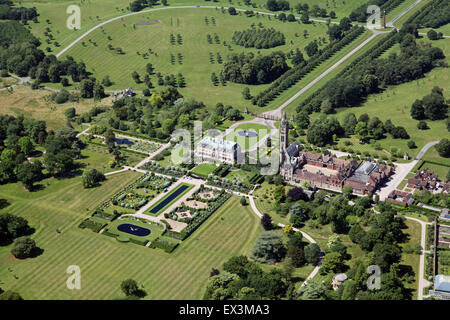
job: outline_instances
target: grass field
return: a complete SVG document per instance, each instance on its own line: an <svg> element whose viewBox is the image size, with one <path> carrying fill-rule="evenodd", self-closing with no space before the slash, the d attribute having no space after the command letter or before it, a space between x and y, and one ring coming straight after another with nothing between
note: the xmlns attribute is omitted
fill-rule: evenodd
<svg viewBox="0 0 450 320"><path fill-rule="evenodd" d="M205 178L214 171L217 167L217 165L216 164L202 163L201 163L192 170L192 173L199 176L205 177Z"/></svg>
<svg viewBox="0 0 450 320"><path fill-rule="evenodd" d="M418 130L417 125L418 121L411 118L410 113L410 109L413 102L417 99L422 99L425 95L429 94L434 86L442 87L447 98L450 91L450 82L447 68L437 68L426 74L425 78L395 86L390 87L381 93L369 96L367 100L359 107L337 109L336 117L341 121L346 113L354 113L358 119L361 114L366 113L371 117L378 116L383 122L390 118L395 126L404 126L411 138L406 140L398 139L393 139L389 136L383 140L375 141L383 148L390 152L393 147L402 152L407 152L414 157L427 142L438 140L448 134L444 120L434 121L426 121L430 129L424 130ZM357 138L353 137L349 139L341 139L338 144L339 147L343 146L344 140L350 140L353 144L351 148L362 152L366 151L375 152L374 145L369 144L361 145ZM433 46L441 47L444 51L447 57L447 62L450 62L450 42L447 40L432 41ZM407 147L407 140L414 140L417 146L414 150ZM321 115L320 114L316 113L311 116L312 121ZM393 52L397 49L394 45L386 54ZM430 42L424 38L423 41Z"/></svg>
<svg viewBox="0 0 450 320"><path fill-rule="evenodd" d="M63 111L70 107L75 107L77 114L80 114L88 111L95 106L108 105L112 103L112 98L106 98L99 102L95 102L91 99L80 99L80 101L76 103L67 102L67 103L59 105L49 100L50 92L46 90L33 90L28 86L23 85L13 88L13 93L9 93L6 91L0 91L0 97L1 113L16 116L22 115L40 120L45 120L48 129L59 129L66 126L66 118Z"/></svg>
<svg viewBox="0 0 450 320"><path fill-rule="evenodd" d="M44 33L46 27L50 27L54 38L60 44L56 47L53 40L50 44L43 41L42 48L50 47L55 52L59 51L86 31L98 24L114 17L131 13L128 9L129 1L125 0L96 0L82 1L75 3L69 0L55 0L50 2L43 0L21 0L21 5L29 7L36 7L39 14L39 23L29 22L32 27L32 32L37 36L45 39ZM339 0L332 1L324 0L305 0L301 3L307 3L312 7L315 3L328 11L332 10L336 12L338 19L348 15L353 9L364 3L367 0L351 0L353 1ZM173 0L169 2L169 6L190 5L234 6L238 8L248 9L262 11L267 11L264 7L266 0L255 0L251 2L258 4L256 9L241 2L237 1L219 0L213 3L205 3L204 1L188 0ZM67 7L72 4L76 4L80 6L81 12L81 23L80 30L69 30L65 24L69 16L66 12ZM50 25L45 21L50 19ZM290 4L293 8L294 3Z"/></svg>
<svg viewBox="0 0 450 320"><path fill-rule="evenodd" d="M270 133L270 128L264 125L252 123L248 124L244 124L237 127L230 133L224 138L227 140L236 142L240 145L241 149L247 149L253 146L258 143L260 139ZM256 133L258 135L255 137L250 137L240 136L238 132L245 130Z"/></svg>
<svg viewBox="0 0 450 320"><path fill-rule="evenodd" d="M11 212L25 217L30 220L37 230L33 237L44 250L43 254L37 258L20 261L13 258L10 253L11 246L0 248L0 278L4 283L1 288L17 291L26 299L111 299L123 296L120 290L120 284L124 279L133 278L144 285L150 299L201 299L211 268L218 268L233 255L248 253L261 229L257 216L248 207L241 207L237 197L230 199L172 254L139 246L119 243L112 238L96 234L89 230L83 230L76 227L80 220L88 215L84 207L93 208L115 191L126 185L136 177L136 173L125 173L112 177L100 188L88 191L82 190L79 179L67 181L55 181L48 190L30 195L15 185L1 186L1 194L13 203L1 212ZM82 275L81 290L68 290L65 285L67 280L66 267L74 264L80 266ZM55 232L56 227L63 231L60 235ZM7 271L8 266L12 268L13 273ZM17 280L13 278L13 274L19 276ZM37 202L36 199L47 200Z"/></svg>
<svg viewBox="0 0 450 320"><path fill-rule="evenodd" d="M413 300L417 300L417 292L419 276L420 255L412 253L407 253L403 252L400 264L411 266L412 270L415 274L413 283L406 283L405 287L413 290ZM421 235L421 225L417 222L410 220L406 220L407 230L403 231L408 234L408 241L400 246L403 247L407 245L413 248L421 243L420 237Z"/></svg>
<svg viewBox="0 0 450 320"><path fill-rule="evenodd" d="M135 89L144 89L146 84L136 84L130 75L135 69L144 78L146 64L150 62L155 66L155 72L160 72L164 75L182 73L186 79L187 86L181 90L182 94L199 99L209 106L214 106L218 101L240 107L251 106L242 96L241 92L245 85L229 83L225 86L214 86L211 81L211 72L219 73L223 66L217 60L217 53L225 62L229 53L251 52L264 54L280 50L284 52L298 48L303 49L311 41L326 36L327 25L319 23L304 25L295 22L283 23L275 19L264 16L248 18L244 16L232 16L215 9L174 9L136 15L112 22L103 27L104 34L99 28L64 54L73 56L85 62L89 70L99 79L109 75L114 85L106 89L121 89L131 86ZM268 49L245 48L231 44L231 49L223 45L224 41L230 45L233 32L250 28L253 23L257 29L260 22L267 28L272 27L284 33L286 37L286 45ZM155 19L162 20L161 24L132 28L135 23ZM171 32L176 37L179 33L182 37L182 45L169 43ZM108 49L107 44L124 49L125 54L118 54ZM268 85L249 86L253 94L267 87ZM148 59L143 58L143 54L150 48L158 55L150 54ZM213 42L209 45L206 34L212 35ZM152 82L158 89L156 76L151 76ZM303 37L303 30L308 30L308 38ZM216 25L212 24L211 17L215 17ZM175 61L171 63L170 54L173 54ZM209 18L209 25L205 24L205 17ZM213 39L217 33L219 44ZM213 63L210 62L210 53L213 58ZM178 55L183 56L180 61ZM113 40L108 40L108 35Z"/></svg>

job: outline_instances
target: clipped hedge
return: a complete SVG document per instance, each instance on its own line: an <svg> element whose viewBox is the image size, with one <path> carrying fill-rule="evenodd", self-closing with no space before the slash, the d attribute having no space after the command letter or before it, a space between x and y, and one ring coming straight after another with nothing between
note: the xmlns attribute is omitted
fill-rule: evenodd
<svg viewBox="0 0 450 320"><path fill-rule="evenodd" d="M178 248L179 243L174 242L158 238L157 238L151 243L150 248L159 248L164 250L165 252L170 253L174 251L177 246Z"/></svg>

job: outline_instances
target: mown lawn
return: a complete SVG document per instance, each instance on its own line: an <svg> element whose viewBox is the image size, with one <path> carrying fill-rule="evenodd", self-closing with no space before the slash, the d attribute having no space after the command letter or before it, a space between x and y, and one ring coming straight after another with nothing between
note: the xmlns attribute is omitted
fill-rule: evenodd
<svg viewBox="0 0 450 320"><path fill-rule="evenodd" d="M236 142L240 145L241 149L246 149L250 148L259 142L260 139L270 133L270 128L264 125L252 123L247 124L243 124L237 127L225 137L226 140ZM250 137L242 136L238 133L245 130L258 134L254 137Z"/></svg>
<svg viewBox="0 0 450 320"><path fill-rule="evenodd" d="M145 88L145 83L136 84L131 75L132 71L137 71L143 80L146 64L150 62L154 65L156 71L164 75L182 73L186 80L186 87L180 90L182 94L202 101L208 106L213 107L218 102L238 107L242 110L246 105L251 109L258 109L242 97L242 90L246 85L229 83L225 85L214 86L211 80L212 71L218 75L223 66L217 59L218 52L224 62L231 53L251 52L265 54L275 51L287 52L298 48L302 50L310 42L320 37L328 38L326 34L327 26L323 23L318 23L305 25L294 22L282 23L274 18L261 15L249 18L244 15L230 16L228 12L222 13L220 9L190 8L188 9L172 9L140 14L117 20L103 26L104 33L99 29L95 30L84 39L69 50L63 56L73 56L83 60L96 78L101 79L106 75L110 76L113 85L107 89L121 89L132 86L136 91ZM282 32L286 38L286 45L268 49L245 48L231 43L233 32L250 28L253 23L257 29L260 22L266 28L272 27ZM157 19L161 20L161 24L133 27L134 23ZM182 38L182 44L170 44L170 33L176 38L179 33ZM268 85L249 86L253 95L269 86ZM126 54L118 54L107 48L110 43L114 48L121 47ZM152 84L159 90L156 76L151 76ZM158 55L150 54L147 59L142 57L150 49ZM212 45L206 40L209 33L213 39ZM303 30L308 30L308 37L303 37ZM215 17L216 25L212 25L212 17ZM214 41L215 33L218 37L219 43ZM231 44L231 49L222 43ZM171 62L171 53L174 57L174 63ZM205 24L205 16L210 23ZM180 61L178 55L183 56ZM108 40L108 35L113 40ZM212 55L213 61L209 61Z"/></svg>
<svg viewBox="0 0 450 320"><path fill-rule="evenodd" d="M400 263L402 265L406 265L411 267L414 274L414 281L410 283L406 283L405 287L413 290L413 300L417 300L417 292L419 277L419 269L420 257L418 254L410 253L408 254L403 252L402 257ZM415 247L416 245L420 245L421 241L421 225L417 222L410 220L406 220L407 230L403 231L408 234L408 241L400 246L403 247L407 245L411 247Z"/></svg>
<svg viewBox="0 0 450 320"><path fill-rule="evenodd" d="M0 278L3 282L2 288L17 291L26 299L112 299L121 297L120 284L124 279L133 278L144 285L150 299L202 299L204 287L212 267L218 268L231 256L237 254L247 254L252 246L258 233L262 230L258 218L249 207L241 207L237 198L230 199L173 253L169 255L161 250L121 243L112 238L96 234L89 230L82 230L77 227L81 220L89 215L92 209L135 179L139 175L130 171L109 177L100 188L87 190L82 188L80 178L61 180L49 179L46 189L33 193L26 192L20 184L0 185L0 194L10 202L10 206L0 211L13 213L27 218L36 230L32 237L44 251L40 257L21 261L14 259L10 253L11 246L0 247ZM66 285L67 275L66 270L69 265L78 265L81 269L81 290L67 290ZM61 234L56 233L56 229L61 230ZM13 272L8 272L8 268L12 268ZM13 278L13 274L17 275L18 279Z"/></svg>
<svg viewBox="0 0 450 320"><path fill-rule="evenodd" d="M206 177L214 171L217 167L217 165L215 164L205 163L201 163L192 170L192 173L206 178Z"/></svg>

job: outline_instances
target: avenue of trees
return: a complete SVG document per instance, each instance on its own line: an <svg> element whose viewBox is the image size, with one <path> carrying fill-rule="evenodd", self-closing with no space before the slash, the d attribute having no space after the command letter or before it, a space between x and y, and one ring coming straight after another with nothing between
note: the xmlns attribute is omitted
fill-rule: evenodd
<svg viewBox="0 0 450 320"><path fill-rule="evenodd" d="M287 71L272 83L270 87L262 91L252 98L252 104L260 106L264 106L269 102L275 98L282 92L292 86L304 76L310 72L321 63L329 58L343 47L358 37L365 29L361 27L353 27L343 33L344 35L340 40L336 39L330 42L326 47L319 49L313 40L305 49L310 59L303 61L298 61L301 62Z"/></svg>
<svg viewBox="0 0 450 320"><path fill-rule="evenodd" d="M389 36L380 41L380 45L375 49L358 58L355 62L339 73L334 79L330 80L327 84L304 101L297 109L298 112L304 108L309 112L319 112L324 101L328 101L328 113L332 113L335 108L358 106L368 95L380 92L385 86L396 85L421 78L435 67L443 64L444 54L440 48L433 47L429 44L416 43L417 27L410 25L405 25L400 32L393 31ZM393 54L384 59L378 59L379 55L395 43L399 43L401 50L400 54Z"/></svg>
<svg viewBox="0 0 450 320"><path fill-rule="evenodd" d="M259 55L256 56L252 53L245 54L243 53L230 55L228 61L224 63L223 69L221 72L226 80L236 83L249 84L260 84L269 83L278 78L289 69L286 60L286 54L277 51L265 56Z"/></svg>
<svg viewBox="0 0 450 320"><path fill-rule="evenodd" d="M424 27L438 28L449 23L450 21L450 5L449 1L445 0L431 0L424 6L421 9L414 12L407 21L407 23L413 23L421 28Z"/></svg>
<svg viewBox="0 0 450 320"><path fill-rule="evenodd" d="M249 29L241 31L234 31L232 38L232 42L245 48L252 47L259 49L264 49L271 48L285 44L285 37L283 33L272 28L264 28L262 29Z"/></svg>

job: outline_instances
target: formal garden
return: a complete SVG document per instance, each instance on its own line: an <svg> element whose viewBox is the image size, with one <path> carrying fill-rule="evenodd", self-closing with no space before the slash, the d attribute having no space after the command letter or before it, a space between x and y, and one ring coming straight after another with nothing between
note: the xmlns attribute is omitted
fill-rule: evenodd
<svg viewBox="0 0 450 320"><path fill-rule="evenodd" d="M162 145L148 141L142 140L137 140L130 138L123 138L125 139L116 138L116 143L119 145L123 145L127 146L128 149L140 152L147 154L151 154L159 149Z"/></svg>
<svg viewBox="0 0 450 320"><path fill-rule="evenodd" d="M89 228L98 233L103 227L100 223L106 223L113 220L119 216L125 214L132 214L142 207L172 184L173 180L168 178L151 173L142 175L133 182L122 189L100 205L95 209L91 217L84 220L80 225L81 228Z"/></svg>

